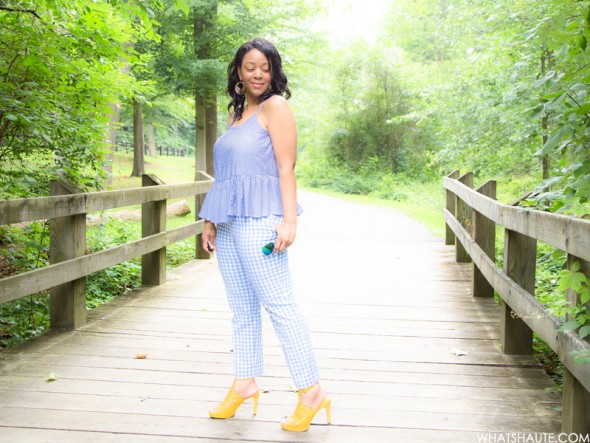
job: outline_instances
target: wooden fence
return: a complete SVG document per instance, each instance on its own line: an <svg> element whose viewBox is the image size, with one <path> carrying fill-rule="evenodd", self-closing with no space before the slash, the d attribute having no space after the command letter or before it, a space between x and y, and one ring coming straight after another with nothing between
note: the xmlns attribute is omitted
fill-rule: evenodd
<svg viewBox="0 0 590 443"><path fill-rule="evenodd" d="M202 233L203 221L199 220L175 229L166 231L166 200L179 197L195 196L197 214L204 194L206 194L214 179L201 172L202 180L186 184L166 185L153 175L143 175L141 188L126 189L114 191L83 193L64 182L51 182L51 197L30 198L0 201L0 225L4 225L50 219L50 265L23 273L0 279L0 304L50 288L50 313L51 329L74 329L84 324L86 319L85 277L93 273L142 255L142 285L158 285L164 282L166 273L165 254L167 245ZM142 239L91 254L86 254L86 217L89 213L138 204L142 204Z"/></svg>
<svg viewBox="0 0 590 443"><path fill-rule="evenodd" d="M455 244L457 262L472 262L472 296L493 296L495 291L502 300L501 345L506 354L532 354L533 331L539 335L558 355L564 366L562 428L563 432L574 433L590 433L590 364L575 362L573 356L575 352L590 353L590 344L574 331L558 331L564 322L554 315L534 297L537 241L541 241L568 253L567 266L570 270L577 261L580 265L580 271L590 277L590 221L566 216L502 204L496 201L496 182L489 181L473 191L473 173L461 175L458 170L443 179L443 185L446 190L446 207L444 214L446 225L446 244ZM505 233L503 270L495 265L495 236L497 225L502 226ZM579 296L569 289L566 300L573 305L579 304Z"/></svg>
<svg viewBox="0 0 590 443"><path fill-rule="evenodd" d="M164 155L169 156L176 156L185 157L190 155L194 152L192 150L184 148L178 148L166 146L156 146L156 150L160 156ZM130 152L134 152L134 147L132 143L124 142L120 142L115 145L115 151ZM147 144L144 147L144 154L149 155L149 148Z"/></svg>

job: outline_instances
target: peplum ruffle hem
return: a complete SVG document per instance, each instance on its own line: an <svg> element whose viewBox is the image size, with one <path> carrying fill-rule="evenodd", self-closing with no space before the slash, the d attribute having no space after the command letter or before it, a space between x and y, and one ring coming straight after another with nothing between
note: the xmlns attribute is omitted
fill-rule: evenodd
<svg viewBox="0 0 590 443"><path fill-rule="evenodd" d="M231 221L234 217L247 217L258 218L270 215L283 215L282 204L278 177L267 175L236 175L222 181L216 180L208 192L198 216L214 223L223 223ZM303 211L299 204L297 204L297 215L300 215Z"/></svg>

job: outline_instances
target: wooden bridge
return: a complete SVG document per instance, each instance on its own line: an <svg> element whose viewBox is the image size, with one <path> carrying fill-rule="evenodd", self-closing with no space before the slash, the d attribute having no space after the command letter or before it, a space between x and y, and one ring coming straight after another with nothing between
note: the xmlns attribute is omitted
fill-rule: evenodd
<svg viewBox="0 0 590 443"><path fill-rule="evenodd" d="M322 410L307 433L295 434L280 430L279 420L291 413L297 398L270 323L265 321L265 375L258 380L263 392L256 417L247 402L232 420L209 420L206 410L224 396L232 378L230 316L215 260L195 260L169 272L166 282L156 281L89 313L88 322L79 320L80 311L63 309L54 324L76 326L71 332L53 332L0 354L0 441L5 442L292 442L456 442L509 441L507 437L587 431L588 365L575 366L568 358L572 350L587 351L587 344L572 333L556 333L560 354L570 368L563 399L526 346L527 327L510 322L523 320L492 300L482 276L489 277L488 261L479 252L489 253L490 221L496 217L474 202L468 176L447 179L447 243L460 239L456 248L429 234L416 222L396 212L304 192L299 196L306 213L300 218L297 241L289 253L298 297L309 321L323 380L333 400L332 424L326 427ZM162 234L166 227L151 226L135 254L153 254L143 262L152 269L144 278L162 274L159 251L172 239L195 234L202 225L198 222L180 232ZM496 279L489 278L498 292L504 292L501 281L515 282L507 297L515 306L524 306L518 297L518 283L527 288L526 272L531 266L510 267ZM40 282L0 279L0 301L13 299ZM144 190L142 202L161 214L163 200L180 193L167 187L165 191ZM94 266L70 255L66 260L75 279ZM65 200L77 201L75 196L59 197L49 206L55 212ZM30 202L10 203L24 214L30 213ZM475 216L463 217L467 203L478 208ZM182 192L203 193L206 187L193 185ZM522 250L513 242L514 254L523 262ZM111 257L105 251L100 258L102 265ZM576 250L576 255L588 260L587 252ZM85 205L97 208L89 196ZM460 223L472 228L472 238ZM0 223L14 222L1 216ZM471 256L478 267L467 262Z"/></svg>

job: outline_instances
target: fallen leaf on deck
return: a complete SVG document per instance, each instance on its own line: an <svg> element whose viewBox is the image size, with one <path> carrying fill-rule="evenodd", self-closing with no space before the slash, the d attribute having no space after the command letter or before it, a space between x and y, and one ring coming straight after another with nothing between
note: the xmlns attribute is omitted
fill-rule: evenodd
<svg viewBox="0 0 590 443"><path fill-rule="evenodd" d="M147 358L147 354L143 353L138 353L137 355L136 353L135 359L145 359Z"/></svg>
<svg viewBox="0 0 590 443"><path fill-rule="evenodd" d="M58 377L56 373L55 372L51 372L46 380L48 382L50 382L58 380Z"/></svg>
<svg viewBox="0 0 590 443"><path fill-rule="evenodd" d="M458 356L462 356L466 355L466 352L461 351L453 348L450 348L449 351L450 353L455 355Z"/></svg>

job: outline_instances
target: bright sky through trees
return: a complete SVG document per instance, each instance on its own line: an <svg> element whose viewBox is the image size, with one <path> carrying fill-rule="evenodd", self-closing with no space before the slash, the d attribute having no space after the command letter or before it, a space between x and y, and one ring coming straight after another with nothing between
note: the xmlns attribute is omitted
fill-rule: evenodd
<svg viewBox="0 0 590 443"><path fill-rule="evenodd" d="M318 17L316 24L317 29L325 31L330 34L329 39L339 43L349 43L354 39L360 37L364 38L368 43L374 43L377 37L378 30L381 25L381 21L385 16L393 0L327 0L326 3L327 10L326 14Z"/></svg>

